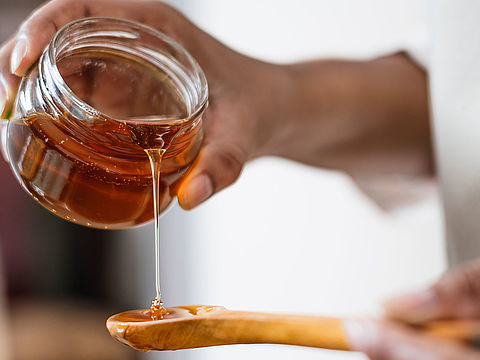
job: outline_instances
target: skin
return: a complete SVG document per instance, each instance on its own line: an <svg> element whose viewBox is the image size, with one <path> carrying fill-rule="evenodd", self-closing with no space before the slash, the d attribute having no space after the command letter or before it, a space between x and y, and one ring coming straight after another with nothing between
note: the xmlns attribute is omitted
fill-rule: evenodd
<svg viewBox="0 0 480 360"><path fill-rule="evenodd" d="M323 60L287 65L269 64L237 53L198 28L176 10L158 1L136 0L53 0L35 11L0 49L0 111L3 118L10 112L20 79L35 62L55 32L70 21L87 16L106 16L124 18L147 24L167 34L186 48L197 60L205 71L210 87L209 107L205 115L205 138L198 158L178 192L179 204L186 209L191 209L236 180L246 162L257 157L269 155L284 157L315 166L342 170L354 176L402 175L413 176L428 176L433 174L427 94L426 73L401 52L368 61ZM387 322L360 323L361 332L349 331L352 346L375 360L462 359L478 359L480 354L465 347L420 336L412 331ZM480 315L479 298L468 290L461 292L450 290L463 285L462 275L453 275L449 283L444 277L433 291L444 304L428 313L430 318L450 317L472 317ZM421 322L427 320L412 304L422 303L427 297L410 295L390 302L386 306L387 314L400 320ZM458 313L458 304L470 304L464 313Z"/></svg>
<svg viewBox="0 0 480 360"><path fill-rule="evenodd" d="M397 321L396 325L386 321L361 321L346 327L352 347L367 354L373 360L476 360L480 359L480 352L466 346L453 342L438 340L416 332L398 324L398 320L412 324L422 324L432 320L459 319L478 319L480 315L480 261L476 261L448 272L433 285L425 289L391 299L385 303L385 311L388 318Z"/></svg>
<svg viewBox="0 0 480 360"><path fill-rule="evenodd" d="M233 51L199 29L174 9L158 1L134 0L54 0L35 11L20 27L17 33L0 49L0 110L5 117L11 108L20 79L37 59L55 32L68 22L86 16L110 16L139 21L163 31L184 46L198 61L206 73L210 89L209 107L205 117L205 140L195 165L178 192L179 204L186 209L192 208L235 181L247 161L265 155L282 156L312 165L343 170L355 176L386 174L425 175L432 172L432 159L428 118L425 73L403 54L395 54L370 61L360 62L327 60L280 66L259 61Z"/></svg>

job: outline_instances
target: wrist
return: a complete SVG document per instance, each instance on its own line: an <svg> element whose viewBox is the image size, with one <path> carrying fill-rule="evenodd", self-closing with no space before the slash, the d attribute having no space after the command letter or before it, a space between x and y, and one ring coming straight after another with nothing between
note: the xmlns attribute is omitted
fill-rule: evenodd
<svg viewBox="0 0 480 360"><path fill-rule="evenodd" d="M305 63L282 65L270 65L268 81L265 82L270 90L268 98L258 100L260 105L260 126L268 130L268 135L260 148L260 155L270 155L302 160L317 153L319 149L329 145L332 129L332 124L327 120L340 115L336 113L343 94L335 85L335 76L331 73L329 61L320 61L313 63Z"/></svg>
<svg viewBox="0 0 480 360"><path fill-rule="evenodd" d="M262 63L253 83L251 94L252 96L251 103L254 109L254 114L256 125L256 132L257 142L255 151L252 154L252 158L263 156L282 156L285 147L289 140L294 136L295 126L295 110L297 104L294 74L291 70L289 65L282 65Z"/></svg>

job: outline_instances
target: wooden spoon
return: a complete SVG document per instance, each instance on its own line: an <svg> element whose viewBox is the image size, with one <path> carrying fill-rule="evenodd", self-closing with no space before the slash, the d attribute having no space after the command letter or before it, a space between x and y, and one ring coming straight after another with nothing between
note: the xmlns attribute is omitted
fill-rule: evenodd
<svg viewBox="0 0 480 360"><path fill-rule="evenodd" d="M172 350L204 347L220 345L265 343L295 345L337 350L350 350L343 328L344 319L314 316L289 315L233 311L217 306L191 306L170 307L167 314L163 320L151 320L148 310L135 310L114 315L107 320L107 327L113 338L138 350L144 351L155 350ZM421 329L434 336L467 342L473 342L477 340L480 333L480 322L464 321L446 321L432 323Z"/></svg>

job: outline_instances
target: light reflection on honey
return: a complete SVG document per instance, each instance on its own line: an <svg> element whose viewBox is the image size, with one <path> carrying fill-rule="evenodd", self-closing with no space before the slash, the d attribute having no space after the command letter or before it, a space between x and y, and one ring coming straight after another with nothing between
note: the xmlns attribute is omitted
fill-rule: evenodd
<svg viewBox="0 0 480 360"><path fill-rule="evenodd" d="M121 322L121 323L136 322L160 321L181 318L186 318L204 315L215 312L224 310L224 308L219 306L191 305L187 306L183 306L167 308L166 312L161 320L152 318L151 309L132 310L113 315L108 321Z"/></svg>

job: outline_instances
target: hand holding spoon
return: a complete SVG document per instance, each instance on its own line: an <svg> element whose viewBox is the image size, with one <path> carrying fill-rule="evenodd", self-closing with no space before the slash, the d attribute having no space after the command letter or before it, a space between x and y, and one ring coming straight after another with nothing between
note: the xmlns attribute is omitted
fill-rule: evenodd
<svg viewBox="0 0 480 360"><path fill-rule="evenodd" d="M265 343L295 345L337 350L350 350L343 328L345 319L324 317L231 311L219 306L190 306L171 307L163 320L151 320L148 310L134 310L114 315L107 320L107 327L113 338L140 351L159 350L173 350L195 348L220 345ZM460 341L473 343L477 340L480 333L480 322L464 321L444 321L432 323L420 329L434 336Z"/></svg>

